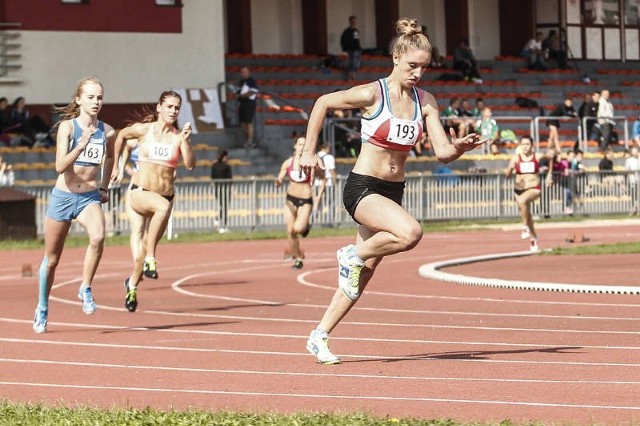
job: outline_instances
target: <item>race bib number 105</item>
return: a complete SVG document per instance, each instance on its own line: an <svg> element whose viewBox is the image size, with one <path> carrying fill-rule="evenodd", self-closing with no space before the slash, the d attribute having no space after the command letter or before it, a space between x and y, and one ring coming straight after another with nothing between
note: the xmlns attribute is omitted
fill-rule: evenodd
<svg viewBox="0 0 640 426"><path fill-rule="evenodd" d="M396 118L392 118L390 124L389 133L387 139L388 142L390 142L402 145L414 145L417 141L420 129L418 123L408 120L404 120Z"/></svg>
<svg viewBox="0 0 640 426"><path fill-rule="evenodd" d="M151 160L164 161L169 161L173 156L173 149L172 145L153 143L150 147L149 157Z"/></svg>

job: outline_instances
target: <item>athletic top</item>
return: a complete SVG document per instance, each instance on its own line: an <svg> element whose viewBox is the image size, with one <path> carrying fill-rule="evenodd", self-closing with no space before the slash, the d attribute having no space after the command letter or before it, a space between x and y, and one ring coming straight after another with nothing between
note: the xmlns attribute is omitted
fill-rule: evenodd
<svg viewBox="0 0 640 426"><path fill-rule="evenodd" d="M94 167L101 164L105 154L107 141L104 129L104 124L102 121L98 121L98 127L91 137L89 142L81 153L74 162L75 165L82 166ZM69 148L69 152L76 147L82 136L83 132L82 128L75 118L72 120L73 126L73 136Z"/></svg>
<svg viewBox="0 0 640 426"><path fill-rule="evenodd" d="M381 99L379 107L375 114L369 118L361 117L361 136L363 144L368 142L377 146L391 150L400 151L410 151L412 148L421 137L423 130L423 118L421 112L420 96L416 88L413 88L415 110L413 118L410 120L401 119L394 116L391 110L391 104L385 79L379 79L378 83L380 87L380 91Z"/></svg>
<svg viewBox="0 0 640 426"><path fill-rule="evenodd" d="M310 176L306 175L302 170L295 170L293 169L294 159L292 158L290 163L287 169L287 173L290 180L294 182L301 183L309 183L310 181Z"/></svg>
<svg viewBox="0 0 640 426"><path fill-rule="evenodd" d="M517 174L537 174L539 171L539 163L535 155L532 156L532 159L526 161L522 159L521 155L518 153L518 159L515 166L515 170Z"/></svg>
<svg viewBox="0 0 640 426"><path fill-rule="evenodd" d="M150 126L148 131L141 139L138 145L138 163L148 163L160 165L173 169L177 168L179 157L180 159L180 138L175 137L173 143L164 143L156 140L154 135L155 123Z"/></svg>

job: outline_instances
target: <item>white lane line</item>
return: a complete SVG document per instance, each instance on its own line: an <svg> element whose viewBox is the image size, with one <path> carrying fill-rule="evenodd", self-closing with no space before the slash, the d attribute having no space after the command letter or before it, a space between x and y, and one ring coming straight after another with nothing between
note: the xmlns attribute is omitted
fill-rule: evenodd
<svg viewBox="0 0 640 426"><path fill-rule="evenodd" d="M0 381L0 385L61 389L117 391L193 394L208 395L232 395L236 396L301 398L324 399L375 401L401 401L430 402L497 405L559 408L574 409L578 408L589 409L620 410L639 411L640 406L605 405L583 404L570 404L522 401L479 400L467 399L457 399L418 397L398 397L378 395L333 395L321 394L256 392L236 391L228 391L204 389L188 389L112 386L72 385L67 385L52 383L40 383L20 382Z"/></svg>
<svg viewBox="0 0 640 426"><path fill-rule="evenodd" d="M474 362L504 364L560 365L565 366L583 366L626 367L635 368L640 367L640 363L627 363L560 361L510 360L500 360L477 358L472 356L486 356L486 352L493 353L502 351L490 350L472 350L441 353L437 352L418 355L391 356L379 355L367 355L359 354L343 355L342 358L352 358L356 360L401 361L420 360L442 360L443 355L450 360L457 362ZM220 353L287 356L303 356L310 359L311 355L305 352L262 351L231 349L186 347L174 346L115 344L62 341L24 339L6 338L0 338L0 342L24 344L97 348L114 348L132 350L141 350L174 351L204 353ZM550 352L562 354L566 351L574 351L587 348L568 346L548 346L531 349L530 352ZM527 345L519 345L503 344L503 346L511 346L522 347ZM450 358L456 355L470 358ZM351 340L376 340L374 339L347 339ZM472 342L468 345L479 345L478 343ZM516 353L522 353L522 350L515 350ZM490 344L483 344L487 346L499 346ZM607 346L600 349L609 349ZM532 348L537 346L531 344Z"/></svg>
<svg viewBox="0 0 640 426"><path fill-rule="evenodd" d="M417 381L470 382L547 384L567 384L630 385L640 385L640 381L602 380L576 380L534 379L492 378L474 377L412 376L375 374L329 373L257 370L217 369L188 367L156 366L133 364L124 364L49 360L33 359L0 358L0 363L30 364L81 367L92 368L106 368L128 370L144 370L189 373L207 373L245 375L326 378L338 379L342 378L355 379L389 380L408 381Z"/></svg>

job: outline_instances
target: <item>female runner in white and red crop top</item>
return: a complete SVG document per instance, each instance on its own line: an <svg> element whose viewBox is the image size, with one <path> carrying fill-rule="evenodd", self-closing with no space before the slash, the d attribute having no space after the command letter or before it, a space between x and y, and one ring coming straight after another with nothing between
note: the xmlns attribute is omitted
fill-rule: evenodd
<svg viewBox="0 0 640 426"><path fill-rule="evenodd" d="M147 114L142 120L127 127L120 131L116 140L115 165L111 175L113 181L117 180L119 172L117 165L126 140L131 139L138 139L138 169L132 177L129 189L131 193L128 198L134 211L139 214L148 218L149 222L146 240L146 250L139 253L131 275L125 281L125 305L131 313L137 309L137 285L143 275L143 269L147 264L145 275L151 278L157 278L156 261L156 248L166 228L173 204L176 169L181 156L187 170L192 170L195 165L195 157L190 143L191 127L190 123L186 123L180 131L174 124L178 117L182 100L180 95L173 91L165 91L161 95L157 104L155 113Z"/></svg>
<svg viewBox="0 0 640 426"><path fill-rule="evenodd" d="M524 227L521 234L522 239L530 238L530 250L535 252L539 250L537 233L534 226L533 217L531 211L531 204L540 197L541 189L539 171L539 161L543 154L535 153L531 136L524 136L520 138L518 147L515 154L510 161L509 165L505 172L506 179L515 173L515 182L514 186L515 198ZM550 167L546 176L546 184L552 185L552 167Z"/></svg>
<svg viewBox="0 0 640 426"><path fill-rule="evenodd" d="M301 171L298 162L305 143L305 137L298 137L295 142L293 155L285 160L282 164L275 183L276 187L280 187L284 182L285 178L288 178L289 184L287 189L285 215L285 219L287 226L287 233L289 245L289 252L294 260L293 269L301 269L303 265L303 253L300 246L299 236L307 237L310 229L310 219L314 204L318 205L326 187L326 181L323 170L318 166L314 174L322 180L315 201L313 197L314 189L312 185L311 175Z"/></svg>
<svg viewBox="0 0 640 426"><path fill-rule="evenodd" d="M383 257L409 250L418 244L422 236L422 226L401 205L405 182L405 162L413 145L421 138L424 122L438 160L448 163L485 142L479 135L471 134L458 139L452 131L448 137L440 121L438 105L433 95L416 87L431 60L431 45L416 19L402 18L396 24L398 35L392 51L393 67L391 73L384 79L324 95L317 99L311 114L307 130L307 141L300 160L301 169L306 173L311 173L317 162L315 155L317 139L328 111L334 109L360 109L362 116L362 148L355 165L346 182L343 200L347 210L359 225L356 242L340 249L337 254L339 266L338 289L317 328L312 331L307 342L307 348L322 364L334 364L340 361L328 348L329 334L355 303L367 285Z"/></svg>

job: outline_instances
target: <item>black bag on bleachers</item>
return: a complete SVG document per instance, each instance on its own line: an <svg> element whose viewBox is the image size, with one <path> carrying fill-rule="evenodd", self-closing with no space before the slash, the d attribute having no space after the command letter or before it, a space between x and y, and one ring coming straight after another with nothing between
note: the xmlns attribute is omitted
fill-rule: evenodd
<svg viewBox="0 0 640 426"><path fill-rule="evenodd" d="M519 96L515 98L515 103L518 107L525 108L539 108L539 104L536 100L520 96Z"/></svg>
<svg viewBox="0 0 640 426"><path fill-rule="evenodd" d="M462 74L456 73L444 73L440 75L439 75L437 79L439 81L461 81L464 79Z"/></svg>

